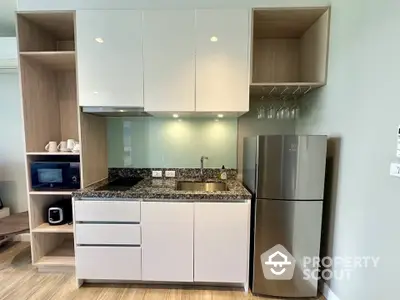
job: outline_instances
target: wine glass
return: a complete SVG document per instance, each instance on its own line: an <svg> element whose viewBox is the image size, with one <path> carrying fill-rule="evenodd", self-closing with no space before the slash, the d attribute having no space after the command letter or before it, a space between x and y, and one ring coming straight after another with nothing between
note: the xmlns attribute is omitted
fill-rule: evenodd
<svg viewBox="0 0 400 300"><path fill-rule="evenodd" d="M289 119L290 117L290 111L289 107L288 107L286 102L286 98L284 98L283 103L279 110L277 111L276 115L277 119L281 119L281 120L285 119Z"/></svg>
<svg viewBox="0 0 400 300"><path fill-rule="evenodd" d="M276 109L274 105L275 104L270 104L270 105L267 112L267 117L268 119L272 119L276 118Z"/></svg>
<svg viewBox="0 0 400 300"><path fill-rule="evenodd" d="M265 117L265 109L263 105L261 105L257 110L257 119L264 119Z"/></svg>
<svg viewBox="0 0 400 300"><path fill-rule="evenodd" d="M290 118L293 119L298 119L300 116L300 108L295 101L294 103L290 109Z"/></svg>

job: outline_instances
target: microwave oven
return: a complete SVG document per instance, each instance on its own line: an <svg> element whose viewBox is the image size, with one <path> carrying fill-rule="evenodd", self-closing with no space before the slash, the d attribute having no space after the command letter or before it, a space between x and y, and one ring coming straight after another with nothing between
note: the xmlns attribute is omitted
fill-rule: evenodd
<svg viewBox="0 0 400 300"><path fill-rule="evenodd" d="M75 190L80 188L80 162L56 162L42 161L40 162L31 162L30 167L30 173L32 190L38 191L65 190Z"/></svg>

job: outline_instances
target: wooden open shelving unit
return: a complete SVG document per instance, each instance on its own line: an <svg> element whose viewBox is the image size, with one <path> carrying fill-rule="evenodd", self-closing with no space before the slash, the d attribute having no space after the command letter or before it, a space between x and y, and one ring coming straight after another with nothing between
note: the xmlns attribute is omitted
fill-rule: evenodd
<svg viewBox="0 0 400 300"><path fill-rule="evenodd" d="M329 40L330 8L326 7L318 7L314 8L289 8L253 9L252 76L250 91L251 96L270 96L291 95L302 96L325 85L327 78L327 64Z"/></svg>
<svg viewBox="0 0 400 300"><path fill-rule="evenodd" d="M17 13L17 35L19 50L20 72L25 139L28 205L31 233L31 242L32 262L40 271L51 272L65 272L74 271L75 262L74 253L74 229L73 225L50 226L47 222L47 213L48 207L61 200L71 200L72 191L36 191L31 189L30 174L30 163L34 161L55 161L80 162L81 176L81 188L85 187L108 176L107 157L107 140L106 119L104 118L82 113L79 107L77 86L75 40L75 23L74 12L31 12L27 13ZM81 142L81 153L58 152L54 153L45 152L44 147L50 141L64 141L71 138Z"/></svg>
<svg viewBox="0 0 400 300"><path fill-rule="evenodd" d="M35 191L31 189L30 174L30 163L34 161L80 161L80 153L45 153L44 148L48 141L52 140L57 142L71 138L79 141L79 111L77 99L77 84L75 68L74 15L71 11L64 13L17 13L17 21L23 112L25 134L28 196L28 207L30 216L32 263L41 271L74 271L74 231L72 225L50 226L47 222L47 211L49 206L62 199L71 199L72 191Z"/></svg>

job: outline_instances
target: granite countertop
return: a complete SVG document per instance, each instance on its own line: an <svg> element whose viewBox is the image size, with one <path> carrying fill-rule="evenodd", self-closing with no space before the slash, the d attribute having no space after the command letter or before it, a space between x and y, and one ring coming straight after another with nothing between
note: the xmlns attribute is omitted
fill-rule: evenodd
<svg viewBox="0 0 400 300"><path fill-rule="evenodd" d="M81 198L85 197L90 198L129 198L156 201L158 200L163 201L170 200L174 201L179 200L191 200L195 201L208 200L215 200L220 202L227 201L241 201L251 199L251 195L242 184L240 181L232 179L224 180L227 183L228 191L211 192L201 191L180 191L176 190L176 181L198 181L198 179L189 178L169 179L159 179L145 178L130 189L126 191L96 191L95 189L108 183L108 179L96 183L84 189L73 192L73 197ZM205 180L205 182L210 181L216 181L220 182L223 180Z"/></svg>

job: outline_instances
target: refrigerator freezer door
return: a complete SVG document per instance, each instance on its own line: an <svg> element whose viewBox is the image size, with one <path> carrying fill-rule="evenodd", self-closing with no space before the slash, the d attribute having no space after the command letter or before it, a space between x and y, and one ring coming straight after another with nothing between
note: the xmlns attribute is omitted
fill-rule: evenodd
<svg viewBox="0 0 400 300"><path fill-rule="evenodd" d="M327 144L327 136L313 136L278 135L274 136L258 136L258 177L257 198L272 199L299 200L318 200L323 199L325 172Z"/></svg>
<svg viewBox="0 0 400 300"><path fill-rule="evenodd" d="M276 200L256 199L256 206L255 235L254 243L253 272L252 293L256 294L280 297L292 297L296 298L305 297L315 297L317 293L318 282L316 278L305 279L304 273L306 269L311 272L316 271L318 267L309 263L305 269L304 264L304 257L319 257L320 245L320 238L322 218L322 201L290 201ZM278 244L283 245L286 249L296 260L294 275L291 280L269 280L264 277L262 266L261 255Z"/></svg>

